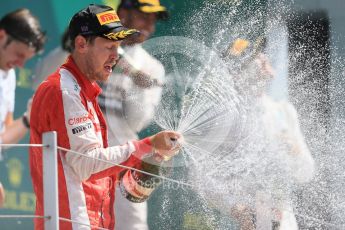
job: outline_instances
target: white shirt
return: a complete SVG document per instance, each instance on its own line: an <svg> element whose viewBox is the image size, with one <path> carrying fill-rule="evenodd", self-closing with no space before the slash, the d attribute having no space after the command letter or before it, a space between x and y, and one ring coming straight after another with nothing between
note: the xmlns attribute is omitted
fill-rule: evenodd
<svg viewBox="0 0 345 230"><path fill-rule="evenodd" d="M2 70L0 70L0 132L3 132L5 128L4 125L5 120L8 113L14 111L15 99L15 94L16 80L15 73L14 69L12 69L6 72Z"/></svg>
<svg viewBox="0 0 345 230"><path fill-rule="evenodd" d="M291 145L292 149L291 150L296 152L287 152L290 159L289 165L291 168L292 177L293 176L297 183L304 183L311 180L315 172L315 167L313 158L306 143L299 125L298 115L296 110L292 104L287 101L275 101L266 95L263 95L259 102L263 109L262 119L266 136L270 140L275 141L278 143Z"/></svg>
<svg viewBox="0 0 345 230"><path fill-rule="evenodd" d="M147 88L142 88L136 85L129 75L115 68L107 83L103 88L103 95L106 100L102 103L100 100L100 104L104 104L106 108L106 115L107 123L109 126L109 145L126 143L128 140L137 139L137 132L139 132L149 124L153 118L156 106L159 104L161 98L162 88L158 86L155 86ZM151 80L155 79L161 85L164 81L165 72L162 64L143 49L141 45L136 45L124 48L125 53L124 58L138 70L150 76Z"/></svg>
<svg viewBox="0 0 345 230"><path fill-rule="evenodd" d="M312 156L306 143L300 127L297 112L293 105L287 101L275 101L267 95L260 97L256 106L261 114L259 121L260 126L267 141L271 142L270 146L272 151L277 150L276 155L280 154L281 166L285 165L287 168L286 174L290 174L295 183L305 183L311 180L315 172L315 164ZM258 199L256 208L259 214L264 209L272 206L278 208L280 211L280 217L278 217L280 224L279 230L283 230L287 229L292 230L298 230L298 225L293 212L293 205L288 193L288 191L281 191L279 184L283 182L278 180L277 188L273 185L270 191L270 195L263 193L268 199L266 203L258 197L255 197ZM266 220L264 216L263 222L270 223L270 220ZM283 190L288 189L283 186ZM287 176L286 181L290 180ZM290 185L288 181L286 185ZM273 196L270 202L271 196Z"/></svg>

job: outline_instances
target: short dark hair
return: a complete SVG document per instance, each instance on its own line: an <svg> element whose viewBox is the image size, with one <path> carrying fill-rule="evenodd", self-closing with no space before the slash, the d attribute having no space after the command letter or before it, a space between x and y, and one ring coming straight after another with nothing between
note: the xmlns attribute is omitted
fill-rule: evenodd
<svg viewBox="0 0 345 230"><path fill-rule="evenodd" d="M22 42L35 49L36 53L42 50L46 39L45 32L41 31L41 26L38 20L28 9L22 8L9 13L3 17L0 21L0 29L5 30L7 34L15 40Z"/></svg>

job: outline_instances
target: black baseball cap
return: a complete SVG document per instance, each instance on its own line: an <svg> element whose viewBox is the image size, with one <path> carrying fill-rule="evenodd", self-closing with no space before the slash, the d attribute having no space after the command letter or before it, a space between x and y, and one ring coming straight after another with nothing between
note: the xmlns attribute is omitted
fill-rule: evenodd
<svg viewBox="0 0 345 230"><path fill-rule="evenodd" d="M87 8L83 9L75 14L72 18L69 24L69 35L72 40L78 35L82 35L86 36L93 35L116 41L122 40L133 34L140 32L135 29L130 29L126 28L121 24L120 19L114 9L106 5L102 5L90 4Z"/></svg>
<svg viewBox="0 0 345 230"><path fill-rule="evenodd" d="M142 12L147 13L156 13L159 19L165 20L169 18L169 14L165 6L161 5L159 0L121 0L118 9L122 8L131 9L135 8Z"/></svg>

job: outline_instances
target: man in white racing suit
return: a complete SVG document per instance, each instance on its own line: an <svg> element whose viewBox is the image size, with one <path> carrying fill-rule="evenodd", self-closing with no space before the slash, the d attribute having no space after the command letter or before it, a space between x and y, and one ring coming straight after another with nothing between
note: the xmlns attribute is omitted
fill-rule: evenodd
<svg viewBox="0 0 345 230"><path fill-rule="evenodd" d="M257 52L250 61L249 59L242 67L235 77L235 82L240 95L246 99L248 110L248 121L251 130L247 130L249 134L243 142L245 147L238 151L243 151L246 156L252 152L256 152L252 156L259 156L262 152L262 158L266 161L254 160L258 171L272 163L274 170L271 171L267 170L267 174L262 174L260 179L267 175L268 180L273 178L283 182L285 177L292 180L285 185L279 185L274 181L265 188L248 192L248 194L254 192L253 197L256 200L254 205L250 207L245 204L238 204L233 206L231 213L239 222L241 229L252 229L256 228L263 229L298 230L298 225L295 216L289 189L289 183L298 185L310 181L314 175L315 171L315 163L307 145L299 124L298 114L294 106L286 100L277 101L270 97L266 92L270 82L273 80L274 73L267 57L263 53ZM235 58L247 49L250 42L243 39L237 39L228 52ZM253 220L253 206L255 206L256 212L256 220Z"/></svg>

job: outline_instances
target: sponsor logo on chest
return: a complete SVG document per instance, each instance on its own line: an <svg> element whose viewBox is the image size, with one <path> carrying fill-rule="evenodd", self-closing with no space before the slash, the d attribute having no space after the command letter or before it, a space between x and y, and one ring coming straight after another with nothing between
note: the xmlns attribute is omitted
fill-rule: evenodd
<svg viewBox="0 0 345 230"><path fill-rule="evenodd" d="M77 117L70 118L68 121L68 124L71 125L75 125L86 122L89 118L88 114L85 114L85 115Z"/></svg>
<svg viewBox="0 0 345 230"><path fill-rule="evenodd" d="M75 134L79 133L81 132L92 128L92 124L90 121L89 123L83 124L72 129L72 133Z"/></svg>

